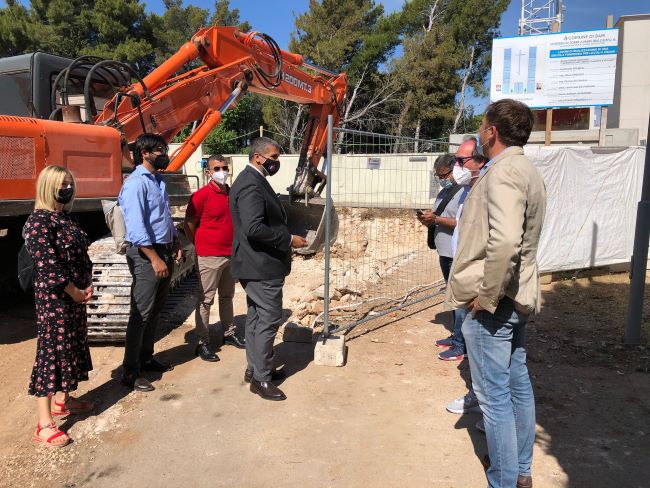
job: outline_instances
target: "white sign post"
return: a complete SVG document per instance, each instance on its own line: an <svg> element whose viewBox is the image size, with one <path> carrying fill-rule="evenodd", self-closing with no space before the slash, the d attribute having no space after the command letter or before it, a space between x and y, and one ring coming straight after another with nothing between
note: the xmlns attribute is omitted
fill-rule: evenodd
<svg viewBox="0 0 650 488"><path fill-rule="evenodd" d="M618 29L605 29L600 30L493 39L491 82L491 101L507 98L519 100L532 108L599 106L611 105L613 100L618 44Z"/></svg>

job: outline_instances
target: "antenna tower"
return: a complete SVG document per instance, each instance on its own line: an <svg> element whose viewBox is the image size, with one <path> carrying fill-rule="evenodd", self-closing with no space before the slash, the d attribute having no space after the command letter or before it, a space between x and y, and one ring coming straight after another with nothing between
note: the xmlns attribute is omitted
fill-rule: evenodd
<svg viewBox="0 0 650 488"><path fill-rule="evenodd" d="M519 36L546 34L554 31L553 25L557 24L556 32L560 32L565 9L563 0L522 0L521 5L521 16L519 20L518 33Z"/></svg>

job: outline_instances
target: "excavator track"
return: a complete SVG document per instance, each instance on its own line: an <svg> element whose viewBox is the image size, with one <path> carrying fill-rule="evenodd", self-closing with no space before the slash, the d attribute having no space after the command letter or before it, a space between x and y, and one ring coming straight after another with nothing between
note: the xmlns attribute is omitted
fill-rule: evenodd
<svg viewBox="0 0 650 488"><path fill-rule="evenodd" d="M93 263L92 279L94 290L94 295L87 307L88 338L90 342L124 342L129 315L131 286L132 280L125 255L115 254L115 246L112 236L108 235L92 243L89 249L89 255ZM181 285L186 278L193 273L195 267L194 248L185 238L183 233L179 232L184 251L184 256L180 263L175 265L170 286L170 298L166 304L166 308L173 307L176 302L173 296L173 290Z"/></svg>

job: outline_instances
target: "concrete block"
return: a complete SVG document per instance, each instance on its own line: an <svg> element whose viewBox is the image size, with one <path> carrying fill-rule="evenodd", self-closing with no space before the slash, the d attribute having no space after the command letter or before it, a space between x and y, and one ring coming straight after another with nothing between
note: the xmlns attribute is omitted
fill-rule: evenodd
<svg viewBox="0 0 650 488"><path fill-rule="evenodd" d="M629 272L630 270L630 263L628 262L626 263L620 263L609 265L609 272L612 273L620 273ZM649 260L647 268L650 268L650 262Z"/></svg>
<svg viewBox="0 0 650 488"><path fill-rule="evenodd" d="M314 353L314 361L315 365L339 367L345 365L346 352L345 337L341 336L330 336L324 340L320 334L316 337L316 343Z"/></svg>
<svg viewBox="0 0 650 488"><path fill-rule="evenodd" d="M312 343L313 339L313 330L308 327L303 327L291 322L285 325L283 335L283 342Z"/></svg>

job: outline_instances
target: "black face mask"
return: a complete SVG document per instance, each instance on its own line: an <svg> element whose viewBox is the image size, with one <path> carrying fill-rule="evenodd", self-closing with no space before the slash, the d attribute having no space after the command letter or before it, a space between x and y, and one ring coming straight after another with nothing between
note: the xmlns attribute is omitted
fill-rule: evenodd
<svg viewBox="0 0 650 488"><path fill-rule="evenodd" d="M152 164L156 170L165 170L169 164L170 163L169 156L166 154L162 154L158 156L157 155Z"/></svg>
<svg viewBox="0 0 650 488"><path fill-rule="evenodd" d="M68 204L71 200L73 196L74 192L74 188L67 188L63 189L59 189L55 198L56 201L61 204Z"/></svg>
<svg viewBox="0 0 650 488"><path fill-rule="evenodd" d="M262 165L270 177L271 176L272 176L278 172L280 168L280 162L281 161L267 158L266 159Z"/></svg>

